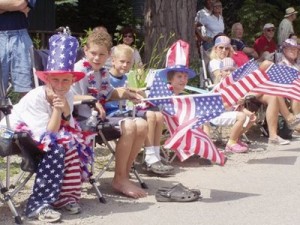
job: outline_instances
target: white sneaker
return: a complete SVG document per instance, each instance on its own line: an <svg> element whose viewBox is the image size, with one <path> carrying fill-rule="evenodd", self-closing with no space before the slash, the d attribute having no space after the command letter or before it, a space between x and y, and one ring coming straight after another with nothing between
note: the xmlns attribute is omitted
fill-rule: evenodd
<svg viewBox="0 0 300 225"><path fill-rule="evenodd" d="M268 144L277 145L286 145L290 144L290 141L288 140L286 140L282 138L279 136L275 137L277 138L271 139L269 138Z"/></svg>

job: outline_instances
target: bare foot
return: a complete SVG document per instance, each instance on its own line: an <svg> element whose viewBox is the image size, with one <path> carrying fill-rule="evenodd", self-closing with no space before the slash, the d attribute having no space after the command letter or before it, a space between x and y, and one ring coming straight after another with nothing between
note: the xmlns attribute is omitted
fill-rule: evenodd
<svg viewBox="0 0 300 225"><path fill-rule="evenodd" d="M136 199L138 198L142 198L147 196L147 192L146 192L141 188L137 186L129 180L126 179L122 180L117 180L114 178L112 182L112 187L117 191L129 197L131 197Z"/></svg>

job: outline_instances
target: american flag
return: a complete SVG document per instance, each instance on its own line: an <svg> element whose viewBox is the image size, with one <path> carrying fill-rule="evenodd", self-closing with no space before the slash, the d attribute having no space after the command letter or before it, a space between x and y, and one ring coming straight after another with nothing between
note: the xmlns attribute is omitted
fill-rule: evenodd
<svg viewBox="0 0 300 225"><path fill-rule="evenodd" d="M269 79L266 73L258 69L258 64L252 60L247 63L235 71L229 76L224 79L220 84L215 87L214 92L217 92L221 94L224 102L229 106L234 105L237 101L243 97L248 93L261 84L266 82Z"/></svg>
<svg viewBox="0 0 300 225"><path fill-rule="evenodd" d="M166 113L177 118L179 124L181 124L185 121L188 121L192 119L197 118L193 127L194 128L199 126L213 118L218 117L223 111L224 113L224 108L221 95L218 93L201 94L193 95L183 95L170 97L173 93L168 86L159 75L159 73L157 73L153 82L153 84L150 90L149 98L151 103L159 107Z"/></svg>
<svg viewBox="0 0 300 225"><path fill-rule="evenodd" d="M295 100L300 101L300 80L299 71L296 70L290 67L282 65L273 64L266 72L269 78L266 82L262 83L252 90L254 92L272 95L284 97Z"/></svg>
<svg viewBox="0 0 300 225"><path fill-rule="evenodd" d="M166 83L160 78L159 73L157 73L150 91L149 98L157 98L149 101L153 104L158 106L162 106L163 110L163 114L169 131L171 136L166 142L165 148L173 149L182 161L192 155L197 154L219 164L224 165L225 159L224 154L218 151L218 150L211 140L202 130L199 126L209 120L221 114L224 110L222 99L220 94L201 95L193 96L194 95L178 96L169 98L173 93L168 87Z"/></svg>

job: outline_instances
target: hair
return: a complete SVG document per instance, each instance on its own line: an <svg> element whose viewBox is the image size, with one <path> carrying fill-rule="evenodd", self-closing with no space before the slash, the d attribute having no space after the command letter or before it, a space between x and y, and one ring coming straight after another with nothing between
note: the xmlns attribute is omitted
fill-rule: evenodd
<svg viewBox="0 0 300 225"><path fill-rule="evenodd" d="M136 38L136 34L134 29L133 28L129 26L124 26L126 27L123 27L120 33L121 33L122 37L123 40L123 36L127 34L132 34L133 38L133 42L131 43L134 43Z"/></svg>
<svg viewBox="0 0 300 225"><path fill-rule="evenodd" d="M95 30L96 31L92 31L88 36L86 46L88 48L90 44L93 44L97 45L104 46L110 51L112 47L112 38L110 34L102 30L103 31L99 31Z"/></svg>
<svg viewBox="0 0 300 225"><path fill-rule="evenodd" d="M176 72L175 70L170 70L172 71L167 72L167 81L170 82L171 82L171 81L173 78Z"/></svg>
<svg viewBox="0 0 300 225"><path fill-rule="evenodd" d="M243 25L239 22L235 23L234 23L231 28L231 36L235 36L235 31L238 26L242 26L243 28Z"/></svg>
<svg viewBox="0 0 300 225"><path fill-rule="evenodd" d="M118 57L123 54L124 55L129 58L132 58L133 60L133 56L134 52L133 48L125 44L118 44L118 45L114 47L112 53L112 57Z"/></svg>
<svg viewBox="0 0 300 225"><path fill-rule="evenodd" d="M106 27L104 26L96 26L98 27L94 27L93 30L94 31L103 32L107 32L108 34L108 31Z"/></svg>

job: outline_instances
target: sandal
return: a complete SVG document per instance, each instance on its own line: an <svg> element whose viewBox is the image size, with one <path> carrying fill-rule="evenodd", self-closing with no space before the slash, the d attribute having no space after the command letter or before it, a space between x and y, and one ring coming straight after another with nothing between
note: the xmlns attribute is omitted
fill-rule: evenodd
<svg viewBox="0 0 300 225"><path fill-rule="evenodd" d="M200 196L198 195L200 194L196 193L189 189L185 187L181 184L178 184L173 187L169 189L163 190L165 189L161 189L157 191L155 196L157 201L160 202L190 202L198 200Z"/></svg>
<svg viewBox="0 0 300 225"><path fill-rule="evenodd" d="M157 174L162 175L168 175L174 172L174 167L170 165L163 164L161 161L158 161L150 165L147 165L147 171L150 171Z"/></svg>
<svg viewBox="0 0 300 225"><path fill-rule="evenodd" d="M185 190L188 190L194 192L194 193L199 195L200 198L201 192L199 189L190 189L184 186L184 185L180 183L175 186L181 186L179 187ZM166 191L172 189L170 188L175 188L173 187L162 187L158 189L158 190L162 191Z"/></svg>
<svg viewBox="0 0 300 225"><path fill-rule="evenodd" d="M81 208L78 203L74 202L70 203L69 203L63 207L65 211L66 211L71 215L77 214L81 212Z"/></svg>

